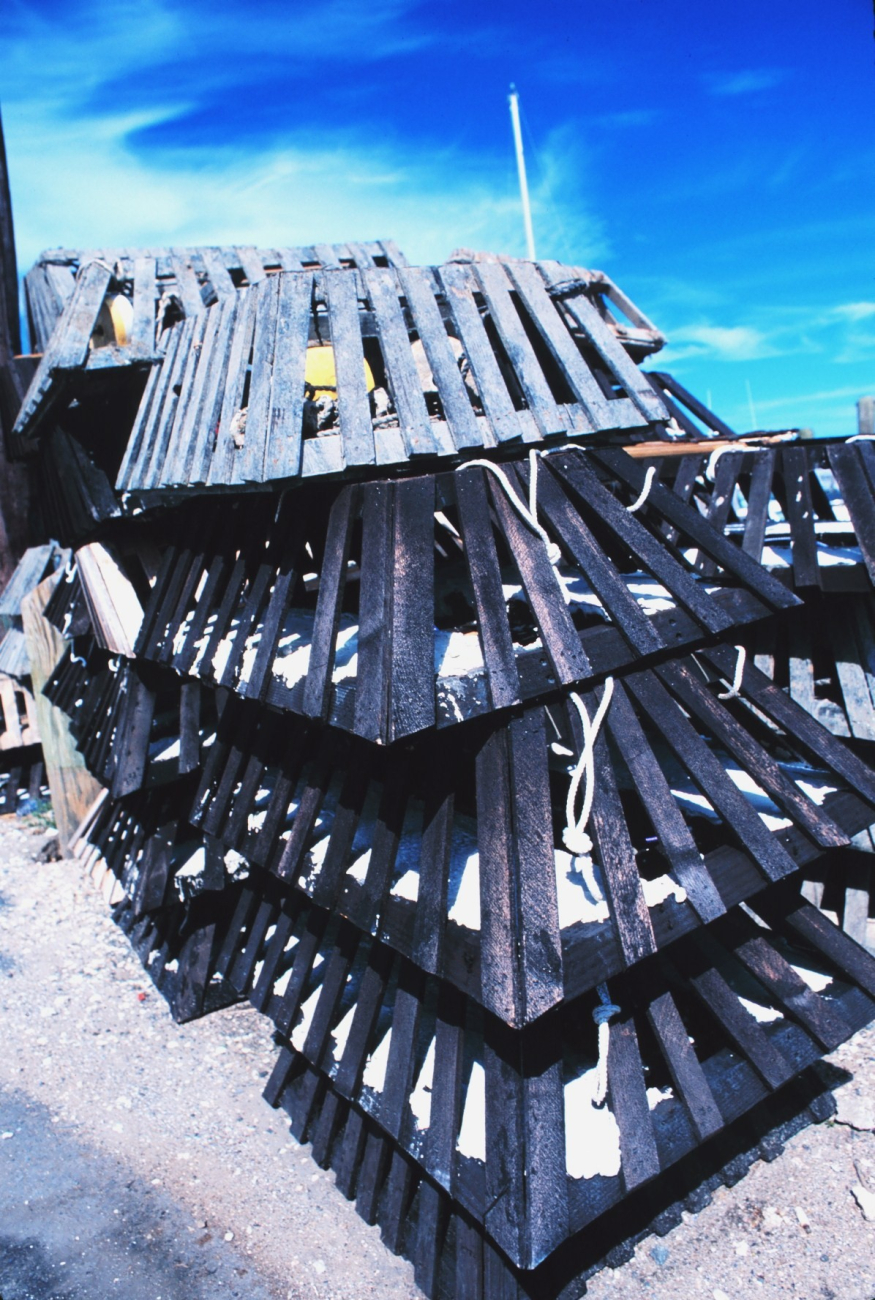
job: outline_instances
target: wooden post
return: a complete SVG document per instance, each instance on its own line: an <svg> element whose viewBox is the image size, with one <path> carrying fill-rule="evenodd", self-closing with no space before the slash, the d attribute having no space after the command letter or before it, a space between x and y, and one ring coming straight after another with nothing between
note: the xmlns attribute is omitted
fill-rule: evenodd
<svg viewBox="0 0 875 1300"><path fill-rule="evenodd" d="M61 847L65 851L78 825L100 792L101 786L88 771L71 735L67 716L43 695L42 689L64 653L66 642L42 613L61 575L60 571L49 576L22 599L21 610L30 663L36 708L47 776Z"/></svg>
<svg viewBox="0 0 875 1300"><path fill-rule="evenodd" d="M865 396L858 400L857 404L858 422L858 434L871 437L875 434L875 397Z"/></svg>
<svg viewBox="0 0 875 1300"><path fill-rule="evenodd" d="M14 239L11 198L2 125L0 119L0 363L4 363L21 350L18 297L18 280Z"/></svg>

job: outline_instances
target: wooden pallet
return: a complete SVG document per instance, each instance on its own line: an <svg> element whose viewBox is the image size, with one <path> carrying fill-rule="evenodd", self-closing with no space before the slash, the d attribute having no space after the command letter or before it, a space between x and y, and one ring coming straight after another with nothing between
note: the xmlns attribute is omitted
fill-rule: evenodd
<svg viewBox="0 0 875 1300"><path fill-rule="evenodd" d="M135 653L285 710L336 725L383 744L433 726L442 727L669 654L798 603L794 594L704 522L698 512L658 484L638 514L627 511L640 491L646 470L621 452L585 453L571 449L546 456L537 478L540 523L562 552L558 570L549 562L543 540L517 516L493 475L476 466L449 474L287 493L283 498L241 497L230 506L201 501L162 517L155 534L162 562L146 602ZM502 468L518 500L529 494L528 466L518 461ZM705 556L715 571L707 580L695 573L695 555ZM662 529L672 526L677 538L667 543Z"/></svg>
<svg viewBox="0 0 875 1300"><path fill-rule="evenodd" d="M321 267L406 265L404 257L391 240L378 243L278 249L220 248L57 250L45 254L24 279L31 335L43 357L25 397L12 433L19 447L38 436L52 410L82 392L82 372L93 377L121 367L147 366L160 360L158 341L162 331L178 318L199 316L212 304L234 296L239 286L255 286L274 274L307 266ZM110 315L110 301L119 294L128 300L132 322L127 336L120 340Z"/></svg>
<svg viewBox="0 0 875 1300"><path fill-rule="evenodd" d="M318 476L457 455L479 449L645 427L668 418L666 408L579 283L580 292L566 292L567 270L554 263L495 262L434 268L374 268L281 274L173 328L163 360L150 377L117 481L117 489L140 494L244 485ZM321 428L310 428L305 407L305 370L308 346L330 343L335 353L336 408ZM382 416L368 392L366 365L388 405Z"/></svg>

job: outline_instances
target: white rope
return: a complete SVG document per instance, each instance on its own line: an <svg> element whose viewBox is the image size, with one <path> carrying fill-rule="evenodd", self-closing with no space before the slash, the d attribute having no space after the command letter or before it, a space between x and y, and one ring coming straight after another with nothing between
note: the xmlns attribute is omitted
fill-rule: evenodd
<svg viewBox="0 0 875 1300"><path fill-rule="evenodd" d="M737 653L737 657L734 676L732 684L729 690L718 693L718 698L722 700L736 698L740 695L746 659L746 648L740 644L735 647Z"/></svg>
<svg viewBox="0 0 875 1300"><path fill-rule="evenodd" d="M120 666L120 661L118 657L113 657L108 660L107 665L108 669L114 674L118 673Z"/></svg>
<svg viewBox="0 0 875 1300"><path fill-rule="evenodd" d="M611 1002L606 982L596 986L600 1004L592 1010L592 1017L597 1027L598 1035L598 1058L596 1068L596 1081L593 1098L593 1105L600 1108L606 1099L608 1079L607 1073L610 1038L610 1020L620 1013L621 1008Z"/></svg>
<svg viewBox="0 0 875 1300"><path fill-rule="evenodd" d="M589 716L581 697L574 691L569 695L580 716L584 734L584 744L570 783L566 803L566 825L562 837L564 845L574 857L586 857L592 852L592 840L586 832L594 794L594 766L593 753L598 734L612 698L614 679L608 676L605 681L603 695L593 720ZM582 807L579 817L574 817L578 791L585 772L586 778Z"/></svg>
<svg viewBox="0 0 875 1300"><path fill-rule="evenodd" d="M65 616L64 623L61 630L61 634L62 638L66 637L68 631L72 622L72 618L73 616L71 611L66 611Z"/></svg>
<svg viewBox="0 0 875 1300"><path fill-rule="evenodd" d="M544 544L551 563L555 566L561 558L561 551L558 545L550 540L549 536L538 520L535 513L527 507L514 490L504 472L495 464L486 460L475 459L459 466L457 472L470 467L481 467L494 475L501 485L510 503L528 526L540 537ZM530 499L536 503L536 468L533 469L530 479ZM536 457L529 462L535 468L537 461Z"/></svg>
<svg viewBox="0 0 875 1300"><path fill-rule="evenodd" d="M71 662L81 664L82 666L87 668L87 661L83 657L76 654L71 651L69 656Z"/></svg>
<svg viewBox="0 0 875 1300"><path fill-rule="evenodd" d="M645 503L650 493L656 474L657 470L655 465L650 465L647 470L643 487L637 499L630 505L626 507L628 513L636 513Z"/></svg>
<svg viewBox="0 0 875 1300"><path fill-rule="evenodd" d="M863 440L868 441L875 440L875 434L858 434L847 437L846 441L849 443Z"/></svg>

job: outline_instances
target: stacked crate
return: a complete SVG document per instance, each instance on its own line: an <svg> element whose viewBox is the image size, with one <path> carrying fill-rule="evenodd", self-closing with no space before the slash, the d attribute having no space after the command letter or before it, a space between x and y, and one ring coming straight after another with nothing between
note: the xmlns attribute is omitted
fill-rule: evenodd
<svg viewBox="0 0 875 1300"><path fill-rule="evenodd" d="M391 1247L413 1258L419 1283L431 1297L579 1295L588 1269L651 1223L661 1230L768 1143L773 1126L826 1110L819 1060L875 1014L875 962L800 893L809 864L846 846L875 820L875 775L742 651L754 630L779 626L801 606L797 595L685 497L683 474L663 480L699 404L668 376L639 369L662 336L603 274L489 257L411 269L389 245L338 250L263 251L251 270L229 250L68 256L80 268L15 425L16 444L66 496L87 480L77 517L58 510L77 555L45 612L72 642L45 691L69 716L86 762L105 789L78 831L76 849L90 870L116 881L115 914L180 1020L245 997L269 1019L280 1050L266 1093ZM49 260L27 283L40 296L54 278ZM711 415L699 436L728 437Z"/></svg>

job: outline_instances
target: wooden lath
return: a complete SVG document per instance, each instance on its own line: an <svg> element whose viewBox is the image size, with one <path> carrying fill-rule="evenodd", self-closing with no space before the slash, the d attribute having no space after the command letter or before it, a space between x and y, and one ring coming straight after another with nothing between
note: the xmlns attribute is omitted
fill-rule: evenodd
<svg viewBox="0 0 875 1300"><path fill-rule="evenodd" d="M118 478L117 489L139 493L253 484L406 463L418 457L454 456L475 449L644 427L669 417L664 404L584 290L565 291L565 267L508 261L445 265L439 268L379 268L286 273L222 302L203 317L174 328L162 363L151 375ZM306 426L305 371L309 346L331 343L336 371L336 410L319 430ZM385 413L367 391L366 363L374 375Z"/></svg>
<svg viewBox="0 0 875 1300"><path fill-rule="evenodd" d="M544 458L538 477L538 519L562 553L558 568L551 565L542 539L519 518L497 477L477 465L453 473L289 493L282 499L245 496L232 508L208 501L178 513L176 543L160 546L162 565L146 607L136 653L285 709L330 722L382 744L434 725L445 726L646 660L668 656L702 639L795 605L797 598L660 484L635 515L626 509L639 493L644 470L624 455L592 457L567 449ZM528 499L529 465L504 463L504 478L517 501ZM704 556L715 571L705 582L690 556ZM166 539L174 517L163 517L161 538ZM662 531L669 526L678 536L669 546Z"/></svg>

